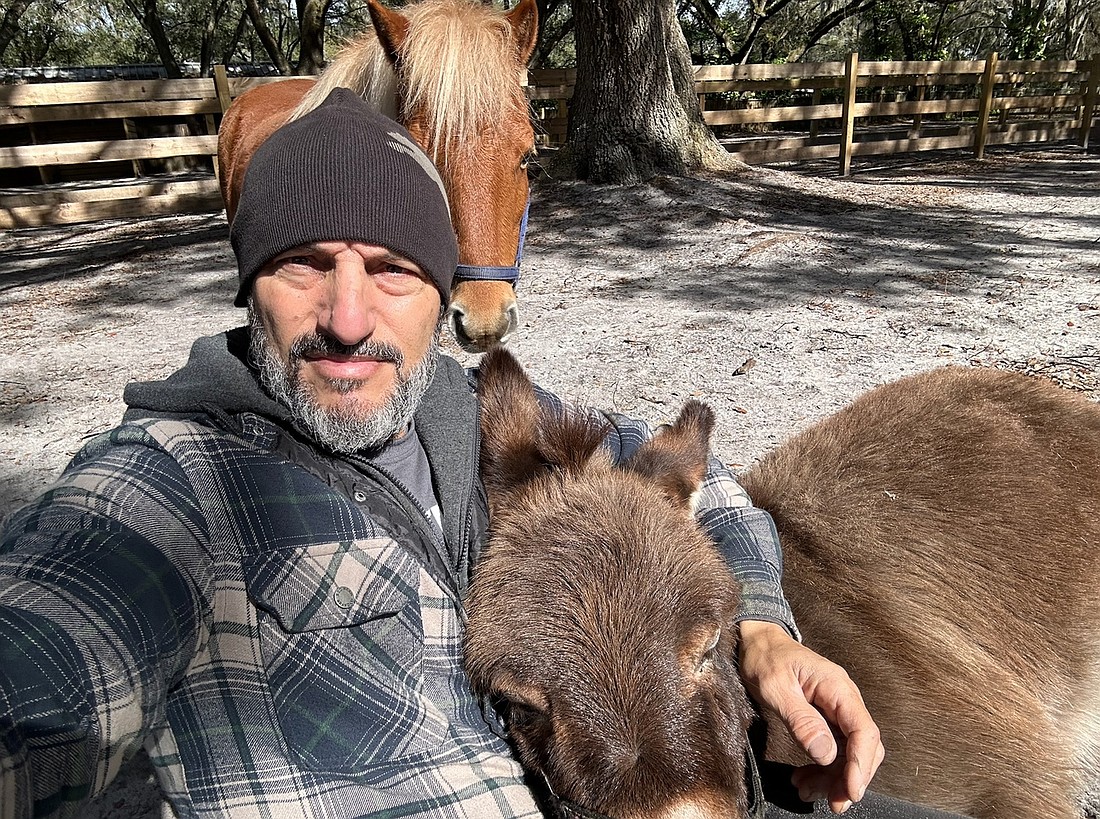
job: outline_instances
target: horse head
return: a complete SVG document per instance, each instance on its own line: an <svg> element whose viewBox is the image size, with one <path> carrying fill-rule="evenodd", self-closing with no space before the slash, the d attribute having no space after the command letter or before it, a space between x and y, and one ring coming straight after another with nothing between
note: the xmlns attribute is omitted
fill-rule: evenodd
<svg viewBox="0 0 1100 819"><path fill-rule="evenodd" d="M226 113L219 130L218 152L221 184L228 219L232 221L247 165L254 151L277 128L317 107L335 87L348 87L406 127L438 167L447 192L458 241L460 262L448 312L449 325L462 348L478 352L506 339L519 326L515 292L529 193L527 166L534 152L534 135L522 81L538 33L536 0L523 0L508 13L473 0L422 0L395 12L375 0L367 0L374 28L348 42L315 81L301 78L258 86L237 97Z"/></svg>
<svg viewBox="0 0 1100 819"><path fill-rule="evenodd" d="M451 212L458 239L460 263L448 311L448 323L462 348L478 352L507 339L519 324L515 291L529 196L527 167L535 148L528 104L521 82L538 33L536 0L523 0L508 13L464 0L450 0L412 5L399 12L383 6L378 0L367 0L375 32L397 75L397 116L439 168L449 195Z"/></svg>
<svg viewBox="0 0 1100 819"><path fill-rule="evenodd" d="M465 657L473 691L496 705L521 763L544 780L561 806L623 819L674 819L745 815L746 736L750 707L734 666L738 588L709 538L694 522L691 502L705 471L713 414L703 403L688 401L677 419L617 467L602 444L607 427L582 414L558 417L540 406L530 382L510 354L498 348L481 361L478 392L482 408L482 471L490 506L490 541L476 568L469 596Z"/></svg>

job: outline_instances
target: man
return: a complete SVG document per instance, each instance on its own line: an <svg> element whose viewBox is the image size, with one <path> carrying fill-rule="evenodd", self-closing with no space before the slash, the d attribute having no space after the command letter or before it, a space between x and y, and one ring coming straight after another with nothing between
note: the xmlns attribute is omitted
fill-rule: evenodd
<svg viewBox="0 0 1100 819"><path fill-rule="evenodd" d="M150 754L166 796L180 816L349 817L362 815L468 817L540 815L507 748L488 728L461 670L462 597L488 521L477 472L476 401L467 372L438 351L439 329L458 255L443 189L435 169L402 128L372 112L352 93L338 89L318 110L276 133L252 159L231 236L241 279L236 304L249 307L249 326L197 342L187 365L164 382L129 385L124 424L85 446L53 488L5 522L0 566L0 817L75 815L142 746ZM877 730L844 672L800 645L779 586L779 552L767 514L751 508L728 473L710 475L701 513L745 584L741 669L757 701L781 715L817 763L794 774L803 797L826 797L837 812L861 798L883 756ZM647 435L644 425L615 416L613 438Z"/></svg>

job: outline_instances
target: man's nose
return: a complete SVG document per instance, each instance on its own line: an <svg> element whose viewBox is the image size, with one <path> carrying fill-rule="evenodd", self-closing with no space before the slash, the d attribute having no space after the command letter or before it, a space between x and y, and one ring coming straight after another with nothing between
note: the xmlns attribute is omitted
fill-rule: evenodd
<svg viewBox="0 0 1100 819"><path fill-rule="evenodd" d="M354 345L370 337L376 328L378 301L382 295L374 285L368 273L363 259L356 253L338 255L334 269L329 274L327 299L319 317L319 330L344 345Z"/></svg>

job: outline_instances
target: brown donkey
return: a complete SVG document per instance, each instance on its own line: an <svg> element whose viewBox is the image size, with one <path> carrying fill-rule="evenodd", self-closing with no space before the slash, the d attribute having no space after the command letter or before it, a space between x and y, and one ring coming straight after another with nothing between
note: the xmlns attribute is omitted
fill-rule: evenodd
<svg viewBox="0 0 1100 819"><path fill-rule="evenodd" d="M807 645L848 669L881 728L887 753L872 789L984 819L1077 819L1085 790L1100 778L1100 406L1037 378L991 370L947 367L880 387L772 452L742 478L749 495L775 519L784 547L784 587Z"/></svg>
<svg viewBox="0 0 1100 819"><path fill-rule="evenodd" d="M807 644L850 670L882 728L888 754L872 789L983 819L1077 819L1084 790L1100 779L1100 587L1100 407L1045 382L999 371L947 368L886 385L780 447L744 476L746 489L776 520L785 548L784 584ZM750 711L732 665L736 592L721 561L690 519L689 497L702 473L712 416L695 401L629 463L617 469L599 449L600 430L580 421L545 417L518 365L502 351L483 362L483 470L492 511L492 535L471 589L467 657L474 690L500 704L519 757L563 798L612 817L744 816L743 731Z"/></svg>
<svg viewBox="0 0 1100 819"><path fill-rule="evenodd" d="M491 537L477 566L469 597L466 662L474 693L491 699L502 712L519 758L529 770L542 775L559 798L613 817L737 817L745 815L745 734L751 710L733 664L738 591L712 542L693 524L690 500L705 472L713 415L705 405L689 401L676 421L617 468L600 445L606 429L589 417L553 417L539 406L531 384L511 355L499 347L482 360L479 391L482 408L482 472L490 504Z"/></svg>

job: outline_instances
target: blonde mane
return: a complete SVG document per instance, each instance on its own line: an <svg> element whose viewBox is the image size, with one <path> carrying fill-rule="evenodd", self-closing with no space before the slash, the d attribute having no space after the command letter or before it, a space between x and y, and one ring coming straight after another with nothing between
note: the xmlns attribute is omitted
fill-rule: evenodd
<svg viewBox="0 0 1100 819"><path fill-rule="evenodd" d="M475 0L424 0L401 9L409 21L409 32L399 54L400 83L372 29L348 42L321 74L316 84L306 95L290 118L296 119L319 105L336 86L350 88L387 115L399 120L405 112L422 112L437 154L442 147L449 152L474 144L479 133L499 130L503 122L520 111L526 117L527 103L520 81L523 68L504 12Z"/></svg>

